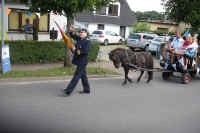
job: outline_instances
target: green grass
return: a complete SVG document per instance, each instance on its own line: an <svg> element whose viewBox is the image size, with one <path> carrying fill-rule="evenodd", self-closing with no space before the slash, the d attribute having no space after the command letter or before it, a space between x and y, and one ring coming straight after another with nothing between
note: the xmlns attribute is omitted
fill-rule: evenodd
<svg viewBox="0 0 200 133"><path fill-rule="evenodd" d="M0 73L0 78L14 78L31 77L48 77L65 76L70 76L74 74L75 68L75 67L66 68L62 67L57 67L55 68L47 69L31 70L19 70L11 71L4 73L5 74ZM114 75L118 75L119 73L114 72L111 70L101 68L93 67L87 67L87 74L90 75L105 75L109 74Z"/></svg>

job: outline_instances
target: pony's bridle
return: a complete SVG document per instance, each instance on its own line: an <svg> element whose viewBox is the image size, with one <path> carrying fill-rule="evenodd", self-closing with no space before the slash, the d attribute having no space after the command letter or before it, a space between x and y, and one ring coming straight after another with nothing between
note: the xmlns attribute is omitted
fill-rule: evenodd
<svg viewBox="0 0 200 133"><path fill-rule="evenodd" d="M120 59L117 59L121 57L116 56L118 57L114 56L112 55L114 54L110 54L108 55L112 58L110 58L113 62L113 63L116 68L120 67Z"/></svg>

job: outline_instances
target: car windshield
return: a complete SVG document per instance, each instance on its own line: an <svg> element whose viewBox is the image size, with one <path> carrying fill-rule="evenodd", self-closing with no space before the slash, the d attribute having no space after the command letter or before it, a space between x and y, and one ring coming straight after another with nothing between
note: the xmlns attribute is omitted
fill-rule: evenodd
<svg viewBox="0 0 200 133"><path fill-rule="evenodd" d="M129 37L131 39L140 39L140 35L136 34L130 34Z"/></svg>
<svg viewBox="0 0 200 133"><path fill-rule="evenodd" d="M144 35L143 37L144 39L148 39L152 40L154 38L152 36Z"/></svg>
<svg viewBox="0 0 200 133"><path fill-rule="evenodd" d="M164 40L164 38L155 38L154 41L161 42L165 41Z"/></svg>
<svg viewBox="0 0 200 133"><path fill-rule="evenodd" d="M91 34L102 34L104 32L100 31L95 31Z"/></svg>

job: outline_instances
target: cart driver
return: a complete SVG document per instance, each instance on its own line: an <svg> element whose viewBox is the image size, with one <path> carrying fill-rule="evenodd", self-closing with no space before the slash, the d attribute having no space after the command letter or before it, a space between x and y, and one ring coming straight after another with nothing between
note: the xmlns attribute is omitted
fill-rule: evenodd
<svg viewBox="0 0 200 133"><path fill-rule="evenodd" d="M178 30L176 33L176 36L171 43L168 43L168 47L170 51L173 51L177 49L181 49L182 46L184 42L183 37L182 39L181 34Z"/></svg>
<svg viewBox="0 0 200 133"><path fill-rule="evenodd" d="M174 39L170 39L168 42L167 48L163 51L162 56L163 56L163 60L161 62L161 66L164 66L166 69L169 64L167 63L168 61L166 60L169 60L171 65L172 65L172 66L176 71L176 62L178 61L175 57L173 53L176 51L180 50L181 49L184 42L184 41L181 36L180 31L176 31L176 37ZM170 53L171 57L170 59L169 55Z"/></svg>

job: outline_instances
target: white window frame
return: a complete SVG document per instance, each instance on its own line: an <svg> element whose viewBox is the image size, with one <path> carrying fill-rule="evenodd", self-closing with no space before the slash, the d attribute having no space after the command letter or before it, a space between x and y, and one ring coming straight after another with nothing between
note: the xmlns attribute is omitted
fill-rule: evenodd
<svg viewBox="0 0 200 133"><path fill-rule="evenodd" d="M110 5L118 5L118 15L116 16L112 16L108 14L109 8L110 7L106 7L106 15L97 14L96 11L93 11L93 13L94 15L103 16L115 17L119 17L120 15L120 8L121 10L120 2L116 2Z"/></svg>

